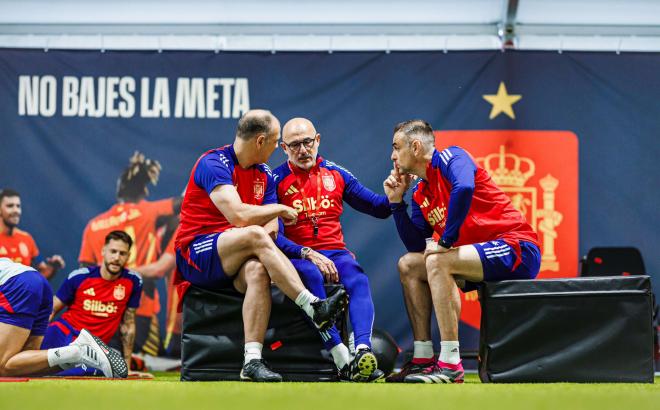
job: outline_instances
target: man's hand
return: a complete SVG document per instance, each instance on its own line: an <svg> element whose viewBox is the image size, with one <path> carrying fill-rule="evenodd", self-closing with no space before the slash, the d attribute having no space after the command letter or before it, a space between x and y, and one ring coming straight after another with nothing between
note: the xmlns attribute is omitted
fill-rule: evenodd
<svg viewBox="0 0 660 410"><path fill-rule="evenodd" d="M409 174L401 175L398 170L398 166L394 165L389 176L384 180L383 185L384 191L390 203L400 203L402 200L405 193L409 187L412 180L412 178Z"/></svg>
<svg viewBox="0 0 660 410"><path fill-rule="evenodd" d="M61 269L65 267L65 262L62 256L55 254L50 257L46 258L46 263L51 266L52 266L54 270L56 270Z"/></svg>
<svg viewBox="0 0 660 410"><path fill-rule="evenodd" d="M331 283L336 283L339 281L338 272L334 262L325 256L318 252L311 250L306 258L316 265L324 276L326 282Z"/></svg>
<svg viewBox="0 0 660 410"><path fill-rule="evenodd" d="M281 211L279 215L282 219L285 226L293 225L296 224L298 215L297 211L293 208L289 207L285 205L280 205L281 209Z"/></svg>
<svg viewBox="0 0 660 410"><path fill-rule="evenodd" d="M427 246L425 250L424 255L425 261L427 257L433 254L445 253L451 250L451 248L446 248L442 246L440 246L437 242L433 241L427 242Z"/></svg>

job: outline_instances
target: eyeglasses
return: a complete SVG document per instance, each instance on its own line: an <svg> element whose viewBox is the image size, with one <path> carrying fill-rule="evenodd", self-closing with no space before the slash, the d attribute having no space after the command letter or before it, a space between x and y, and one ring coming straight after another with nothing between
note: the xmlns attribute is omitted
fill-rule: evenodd
<svg viewBox="0 0 660 410"><path fill-rule="evenodd" d="M288 144L283 142L283 144L293 151L299 151L301 147L302 146L303 146L307 149L311 149L314 145L317 139L313 138L306 138L300 141L296 141Z"/></svg>

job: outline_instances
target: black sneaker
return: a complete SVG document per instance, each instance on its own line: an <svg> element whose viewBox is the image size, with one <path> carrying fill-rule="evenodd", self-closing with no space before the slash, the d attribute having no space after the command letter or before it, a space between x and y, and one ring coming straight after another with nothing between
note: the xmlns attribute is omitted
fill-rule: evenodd
<svg viewBox="0 0 660 410"><path fill-rule="evenodd" d="M416 374L407 376L404 381L406 383L429 383L460 384L464 382L464 370L461 362L455 365L439 362L433 371Z"/></svg>
<svg viewBox="0 0 660 410"><path fill-rule="evenodd" d="M364 348L358 350L351 364L351 380L358 382L369 382L372 375L377 370L378 364L376 357L370 348Z"/></svg>
<svg viewBox="0 0 660 410"><path fill-rule="evenodd" d="M369 376L360 375L358 363L361 361L354 359L351 363L346 365L341 369L339 371L339 377L340 381L367 382L367 383L384 381L385 376L384 372L377 368L374 369ZM361 357L363 365L363 369L368 372L365 365L369 365L372 364L368 353L374 354L370 351L367 353L363 353ZM360 353L359 351L356 359Z"/></svg>
<svg viewBox="0 0 660 410"><path fill-rule="evenodd" d="M252 359L242 367L240 374L240 379L244 381L263 382L282 382L282 377L280 374L275 372L270 369L267 363L264 359Z"/></svg>
<svg viewBox="0 0 660 410"><path fill-rule="evenodd" d="M337 318L344 310L347 304L347 296L345 290L341 289L324 299L311 303L314 311L313 321L314 323L320 331L326 331L334 324Z"/></svg>
<svg viewBox="0 0 660 410"><path fill-rule="evenodd" d="M424 372L429 373L435 370L436 363L435 359L431 358L428 362L418 363L413 363L412 361L408 361L401 369L398 373L394 373L386 378L386 382L391 383L403 383L405 378L410 375L414 375L424 373Z"/></svg>

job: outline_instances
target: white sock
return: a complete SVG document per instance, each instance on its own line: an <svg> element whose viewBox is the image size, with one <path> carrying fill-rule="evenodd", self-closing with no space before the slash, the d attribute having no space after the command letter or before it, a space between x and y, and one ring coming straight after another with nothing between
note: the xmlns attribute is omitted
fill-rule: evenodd
<svg viewBox="0 0 660 410"><path fill-rule="evenodd" d="M262 352L263 344L256 342L249 342L244 344L244 364L245 364L254 359L262 359Z"/></svg>
<svg viewBox="0 0 660 410"><path fill-rule="evenodd" d="M369 346L365 344L358 344L355 349L357 351L363 349L369 349Z"/></svg>
<svg viewBox="0 0 660 410"><path fill-rule="evenodd" d="M330 349L330 353L336 366L340 370L346 365L350 363L350 357L349 350L343 343L339 343L339 344Z"/></svg>
<svg viewBox="0 0 660 410"><path fill-rule="evenodd" d="M309 290L305 289L296 297L295 302L309 317L313 319L314 313L313 307L310 304L319 300L319 297L314 296Z"/></svg>
<svg viewBox="0 0 660 410"><path fill-rule="evenodd" d="M47 353L48 363L50 367L65 365L68 368L72 367L67 365L74 365L78 364L81 360L81 350L80 346L76 345L68 345L61 347L49 349L48 348Z"/></svg>
<svg viewBox="0 0 660 410"><path fill-rule="evenodd" d="M439 360L446 363L451 364L457 364L460 362L459 341L441 341L441 350Z"/></svg>
<svg viewBox="0 0 660 410"><path fill-rule="evenodd" d="M427 341L414 341L413 359L429 359L433 358L434 354L433 347L433 342L429 340Z"/></svg>

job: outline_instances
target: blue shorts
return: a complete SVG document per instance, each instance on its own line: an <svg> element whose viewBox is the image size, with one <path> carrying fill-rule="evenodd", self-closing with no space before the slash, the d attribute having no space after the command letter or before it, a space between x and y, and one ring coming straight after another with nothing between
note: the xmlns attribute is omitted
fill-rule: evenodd
<svg viewBox="0 0 660 410"><path fill-rule="evenodd" d="M472 244L478 251L482 264L484 277L484 281L520 280L525 279L534 279L538 274L540 267L541 257L539 248L535 244L525 241L513 241L496 240L482 243Z"/></svg>
<svg viewBox="0 0 660 410"><path fill-rule="evenodd" d="M214 234L204 235L198 237L190 243L186 251L176 250L176 257L177 268L185 280L196 286L206 289L215 290L228 288L233 286L234 277L228 276L223 270L220 258L217 251L217 241L221 234L215 232Z"/></svg>
<svg viewBox="0 0 660 410"><path fill-rule="evenodd" d="M79 333L76 329L63 319L60 318L50 323L47 329L41 348L43 350L65 346L69 345L72 342L78 337Z"/></svg>
<svg viewBox="0 0 660 410"><path fill-rule="evenodd" d="M53 304L53 294L49 283L38 271L28 270L11 278L0 287L0 322L31 330L31 336L42 336L46 333L49 317L52 312Z"/></svg>

